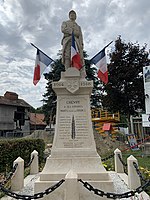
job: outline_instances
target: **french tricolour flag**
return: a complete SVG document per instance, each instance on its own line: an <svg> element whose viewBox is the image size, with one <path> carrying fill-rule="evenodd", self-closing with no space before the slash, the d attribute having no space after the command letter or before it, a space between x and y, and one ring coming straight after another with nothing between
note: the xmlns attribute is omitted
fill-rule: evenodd
<svg viewBox="0 0 150 200"><path fill-rule="evenodd" d="M106 85L108 82L108 74L107 65L105 52L105 48L103 49L98 53L91 59L91 63L92 63L97 66L98 70L98 76Z"/></svg>
<svg viewBox="0 0 150 200"><path fill-rule="evenodd" d="M47 67L53 62L53 60L40 50L38 48L37 51L35 64L34 75L33 80L33 84L36 85L39 81L41 77L42 74L46 68Z"/></svg>
<svg viewBox="0 0 150 200"><path fill-rule="evenodd" d="M72 37L71 52L71 65L79 70L82 68L82 64L80 54L79 54L77 46L75 40L74 34L72 31Z"/></svg>

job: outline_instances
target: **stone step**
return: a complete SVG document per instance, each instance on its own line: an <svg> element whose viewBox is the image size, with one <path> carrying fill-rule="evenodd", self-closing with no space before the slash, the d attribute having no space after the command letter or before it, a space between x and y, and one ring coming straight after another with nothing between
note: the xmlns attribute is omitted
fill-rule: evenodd
<svg viewBox="0 0 150 200"><path fill-rule="evenodd" d="M101 173L96 173L92 172L94 173L91 172L87 174L88 173L85 173L81 172L83 173L78 173L78 179L82 179L88 181L92 181L90 180L96 181L100 180L101 181L110 181L110 178L108 173L107 172ZM58 172L54 173L50 174L51 173L45 174L41 174L40 177L40 181L58 181L62 179L65 179L66 173L56 173Z"/></svg>

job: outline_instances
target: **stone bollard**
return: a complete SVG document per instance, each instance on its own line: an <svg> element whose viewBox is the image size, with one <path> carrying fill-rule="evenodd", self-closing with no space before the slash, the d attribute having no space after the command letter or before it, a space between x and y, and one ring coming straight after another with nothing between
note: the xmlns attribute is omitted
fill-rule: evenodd
<svg viewBox="0 0 150 200"><path fill-rule="evenodd" d="M12 177L11 180L11 190L14 191L20 191L24 186L24 160L20 157L19 157L14 161L13 166L17 163L18 165L16 171Z"/></svg>
<svg viewBox="0 0 150 200"><path fill-rule="evenodd" d="M124 173L124 169L123 165L118 156L119 154L122 159L122 154L120 150L117 148L114 152L115 168L115 171L118 173Z"/></svg>
<svg viewBox="0 0 150 200"><path fill-rule="evenodd" d="M65 200L79 200L79 194L78 185L77 174L71 170L66 174L65 181Z"/></svg>
<svg viewBox="0 0 150 200"><path fill-rule="evenodd" d="M31 160L33 157L33 160L30 166L30 174L32 175L33 174L37 174L39 171L39 166L38 157L38 153L35 149L31 154Z"/></svg>
<svg viewBox="0 0 150 200"><path fill-rule="evenodd" d="M131 190L134 189L139 188L137 187L141 186L141 183L139 175L138 175L134 166L133 163L134 162L138 165L137 159L133 156L131 154L131 156L127 158L128 170L128 186Z"/></svg>

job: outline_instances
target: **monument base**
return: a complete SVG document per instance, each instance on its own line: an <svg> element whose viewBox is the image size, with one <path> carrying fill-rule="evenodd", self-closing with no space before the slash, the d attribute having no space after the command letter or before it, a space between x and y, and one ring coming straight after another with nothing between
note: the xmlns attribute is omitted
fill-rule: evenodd
<svg viewBox="0 0 150 200"><path fill-rule="evenodd" d="M69 68L67 71L62 73L61 80L53 83L53 88L57 95L57 105L56 122L54 139L52 148L51 155L47 160L44 168L40 175L40 179L35 182L35 193L41 192L60 181L62 179L66 180L62 185L49 195L44 197L43 199L56 200L89 200L108 199L105 197L97 196L91 192L84 188L82 184L78 182L78 178L88 182L94 187L107 192L113 192L114 190L113 183L108 173L102 165L100 156L97 153L94 139L91 119L90 102L90 96L92 91L93 85L93 81L87 81L80 77L80 73L77 69L73 68Z"/></svg>
<svg viewBox="0 0 150 200"><path fill-rule="evenodd" d="M66 174L71 170L78 175L78 179L89 180L98 180L101 178L106 181L109 180L108 175L106 171L101 162L99 157L84 157L64 158L60 159L56 158L48 157L50 158L47 158L46 164L43 170L40 175L40 180L43 181L58 181L62 179L65 179Z"/></svg>
<svg viewBox="0 0 150 200"><path fill-rule="evenodd" d="M89 200L108 199L105 197L101 197L97 196L93 193L84 188L82 184L78 182L78 179L83 179L81 180L86 181L96 188L106 192L114 192L113 182L112 181L109 175L109 174L103 166L101 162L101 160L99 156L95 157L85 157L63 158L53 158L50 156L51 157L47 158L46 164L42 172L41 171L40 177L35 183L35 189L34 191L35 193L44 191L46 189L60 181L62 179L66 180L67 174L71 171L75 174L77 174L76 182L77 184L77 190L76 199L81 200ZM53 192L42 199L47 200L45 199L53 200L70 200L65 198L67 190L67 186L66 181L62 184L62 185ZM71 188L72 192L73 194L74 189L75 188Z"/></svg>

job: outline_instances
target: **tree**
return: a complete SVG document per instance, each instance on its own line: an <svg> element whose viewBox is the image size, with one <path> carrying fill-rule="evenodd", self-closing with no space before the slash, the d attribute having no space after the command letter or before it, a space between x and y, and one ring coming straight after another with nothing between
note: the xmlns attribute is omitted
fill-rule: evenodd
<svg viewBox="0 0 150 200"><path fill-rule="evenodd" d="M119 36L117 40L115 42L115 50L110 53L110 64L108 64L109 78L109 83L106 85L104 85L104 90L106 94L104 96L103 94L102 102L103 106L112 111L119 111L119 112L127 115L129 120L129 116L132 115L136 114L136 110L139 109L145 110L144 84L143 81L143 67L149 64L148 52L146 50L146 45L144 45L141 49L138 43L134 43L134 44L130 42L127 44L123 41L122 40L120 36Z"/></svg>
<svg viewBox="0 0 150 200"><path fill-rule="evenodd" d="M61 77L61 72L64 71L65 71L65 67L62 64L60 59L57 59L53 65L51 71L48 73L44 74L46 80L48 81L47 84L46 89L46 93L42 96L44 97L43 102L44 102L43 106L43 110L45 115L45 120L48 125L50 121L54 121L54 118L56 114L56 106L57 98L55 93L53 89L52 88L52 82L55 81L59 81Z"/></svg>
<svg viewBox="0 0 150 200"><path fill-rule="evenodd" d="M56 108L57 98L55 93L52 88L52 82L55 81L59 81L61 77L61 71L65 71L65 68L63 64L62 66L61 59L57 59L53 65L52 68L51 72L47 73L49 74L44 74L47 81L46 92L43 96L44 97L43 102L44 102L43 109L43 110L45 114L45 119L48 125L50 120L54 121L54 120L56 113ZM101 105L100 98L101 84L97 77L96 76L96 70L93 66L92 68L90 62L87 58L88 56L85 51L84 53L85 63L86 75L87 73L86 79L89 80L93 80L94 84L93 90L91 96L91 106L94 107L98 107Z"/></svg>
<svg viewBox="0 0 150 200"><path fill-rule="evenodd" d="M43 107L42 106L35 109L34 107L32 107L30 108L30 112L33 113L39 113L43 114Z"/></svg>

